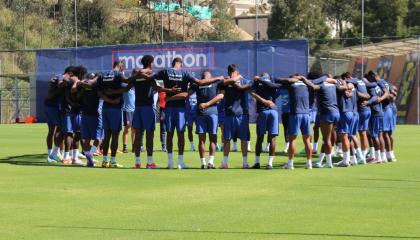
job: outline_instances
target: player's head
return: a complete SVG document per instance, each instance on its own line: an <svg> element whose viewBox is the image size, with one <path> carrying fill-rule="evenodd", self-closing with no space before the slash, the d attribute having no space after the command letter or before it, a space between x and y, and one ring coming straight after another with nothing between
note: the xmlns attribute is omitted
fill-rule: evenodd
<svg viewBox="0 0 420 240"><path fill-rule="evenodd" d="M312 80L317 79L321 77L321 72L317 71L312 71L307 74L307 79Z"/></svg>
<svg viewBox="0 0 420 240"><path fill-rule="evenodd" d="M70 66L66 67L63 74L73 75L74 67L73 66Z"/></svg>
<svg viewBox="0 0 420 240"><path fill-rule="evenodd" d="M367 78L369 81L374 82L378 80L379 80L379 75L375 72L371 70L367 73Z"/></svg>
<svg viewBox="0 0 420 240"><path fill-rule="evenodd" d="M351 79L352 77L351 73L350 72L346 72L342 74L341 77L343 80L347 79Z"/></svg>
<svg viewBox="0 0 420 240"><path fill-rule="evenodd" d="M141 60L141 62L143 66L143 68L152 68L153 63L154 61L154 57L150 55L145 55Z"/></svg>
<svg viewBox="0 0 420 240"><path fill-rule="evenodd" d="M175 68L181 68L183 63L181 58L177 57L173 59L172 63L172 67Z"/></svg>
<svg viewBox="0 0 420 240"><path fill-rule="evenodd" d="M269 73L265 72L264 71L261 75L261 77L268 79L270 79L270 77Z"/></svg>
<svg viewBox="0 0 420 240"><path fill-rule="evenodd" d="M84 66L80 65L81 66L77 66L73 68L73 74L80 79L80 80L84 78L87 72L87 70Z"/></svg>
<svg viewBox="0 0 420 240"><path fill-rule="evenodd" d="M235 76L239 74L239 70L237 65L235 64L230 64L229 66L228 64L227 72L228 70L228 75L231 77Z"/></svg>
<svg viewBox="0 0 420 240"><path fill-rule="evenodd" d="M203 71L201 75L202 79L210 79L212 76L211 72L207 70L205 71Z"/></svg>
<svg viewBox="0 0 420 240"><path fill-rule="evenodd" d="M124 70L125 65L123 61L124 60L116 60L118 61L114 61L113 65L113 69L115 70L122 71Z"/></svg>

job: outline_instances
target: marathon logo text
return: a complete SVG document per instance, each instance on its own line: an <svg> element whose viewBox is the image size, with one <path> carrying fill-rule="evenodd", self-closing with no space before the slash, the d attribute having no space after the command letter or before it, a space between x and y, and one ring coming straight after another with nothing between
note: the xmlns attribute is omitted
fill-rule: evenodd
<svg viewBox="0 0 420 240"><path fill-rule="evenodd" d="M158 69L168 68L171 67L172 62L174 58L179 57L183 60L183 69L192 70L197 70L214 69L214 47L201 47L199 48L175 48L155 49L133 50L121 50L113 51L112 54L113 60L121 60L125 63L125 67L127 71L143 68L141 61L142 57L146 55L152 55L154 58L154 67Z"/></svg>

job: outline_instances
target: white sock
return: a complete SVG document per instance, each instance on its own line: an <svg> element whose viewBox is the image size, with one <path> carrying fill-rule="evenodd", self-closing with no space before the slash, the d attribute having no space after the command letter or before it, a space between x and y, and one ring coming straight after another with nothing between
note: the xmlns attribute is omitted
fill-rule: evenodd
<svg viewBox="0 0 420 240"><path fill-rule="evenodd" d="M313 145L313 151L317 151L318 149L318 142L314 142Z"/></svg>
<svg viewBox="0 0 420 240"><path fill-rule="evenodd" d="M90 150L90 153L93 154L97 152L97 147L94 145L93 145Z"/></svg>
<svg viewBox="0 0 420 240"><path fill-rule="evenodd" d="M365 155L363 155L363 153L360 148L358 148L355 150L356 156L358 156L363 162L365 159Z"/></svg>
<svg viewBox="0 0 420 240"><path fill-rule="evenodd" d="M168 153L168 165L173 165L173 154L172 153Z"/></svg>
<svg viewBox="0 0 420 240"><path fill-rule="evenodd" d="M223 158L223 162L224 164L228 164L228 156L224 156Z"/></svg>
<svg viewBox="0 0 420 240"><path fill-rule="evenodd" d="M391 157L393 159L395 159L396 158L393 150L390 151Z"/></svg>
<svg viewBox="0 0 420 240"><path fill-rule="evenodd" d="M180 165L184 165L185 164L183 160L183 155L178 155L178 164Z"/></svg>
<svg viewBox="0 0 420 240"><path fill-rule="evenodd" d="M69 157L73 158L73 149L70 149L69 154L70 154Z"/></svg>
<svg viewBox="0 0 420 240"><path fill-rule="evenodd" d="M285 150L287 151L289 148L290 144L291 143L287 142L285 144Z"/></svg>
<svg viewBox="0 0 420 240"><path fill-rule="evenodd" d="M141 160L140 157L135 157L135 163L137 164L141 164Z"/></svg>
<svg viewBox="0 0 420 240"><path fill-rule="evenodd" d="M324 159L326 155L326 154L321 152L318 158L318 163L321 164L322 164Z"/></svg>
<svg viewBox="0 0 420 240"><path fill-rule="evenodd" d="M69 152L65 152L64 155L64 159L70 158L68 157L70 156Z"/></svg>
<svg viewBox="0 0 420 240"><path fill-rule="evenodd" d="M307 166L308 168L312 168L312 159L307 159Z"/></svg>
<svg viewBox="0 0 420 240"><path fill-rule="evenodd" d="M209 164L215 165L214 164L214 156L209 156Z"/></svg>
<svg viewBox="0 0 420 240"><path fill-rule="evenodd" d="M361 150L362 152L363 159L366 159L366 157L368 150L364 149L366 150Z"/></svg>
<svg viewBox="0 0 420 240"><path fill-rule="evenodd" d="M72 157L76 160L78 160L79 150L77 149L73 149L73 153Z"/></svg>
<svg viewBox="0 0 420 240"><path fill-rule="evenodd" d="M54 147L52 151L51 155L54 156L58 155L60 149L58 148L60 147Z"/></svg>
<svg viewBox="0 0 420 240"><path fill-rule="evenodd" d="M387 162L387 157L385 152L381 152L381 157L383 161Z"/></svg>
<svg viewBox="0 0 420 240"><path fill-rule="evenodd" d="M350 159L350 153L348 150L347 152L343 152L343 162L348 164Z"/></svg>
<svg viewBox="0 0 420 240"><path fill-rule="evenodd" d="M386 155L387 159L391 160L392 159L391 152L389 151L385 153L387 154Z"/></svg>
<svg viewBox="0 0 420 240"><path fill-rule="evenodd" d="M115 156L111 156L110 164L111 163L116 163L116 161Z"/></svg>
<svg viewBox="0 0 420 240"><path fill-rule="evenodd" d="M377 161L382 161L382 158L380 150L376 151L376 152L375 156Z"/></svg>
<svg viewBox="0 0 420 240"><path fill-rule="evenodd" d="M64 156L65 152L64 148L63 150L60 151L62 156Z"/></svg>
<svg viewBox="0 0 420 240"><path fill-rule="evenodd" d="M289 165L287 166L294 166L294 160L293 159L289 159L287 164Z"/></svg>
<svg viewBox="0 0 420 240"><path fill-rule="evenodd" d="M52 155L52 151L54 151L52 149L48 149L48 157Z"/></svg>
<svg viewBox="0 0 420 240"><path fill-rule="evenodd" d="M105 155L103 157L103 162L108 162L108 157L109 156Z"/></svg>
<svg viewBox="0 0 420 240"><path fill-rule="evenodd" d="M202 165L206 165L206 159L205 158L201 158L201 163Z"/></svg>
<svg viewBox="0 0 420 240"><path fill-rule="evenodd" d="M375 158L375 148L374 147L370 147L370 156L373 158Z"/></svg>
<svg viewBox="0 0 420 240"><path fill-rule="evenodd" d="M269 156L268 161L268 165L271 166L272 166L273 162L274 156Z"/></svg>
<svg viewBox="0 0 420 240"><path fill-rule="evenodd" d="M147 156L147 164L153 164L153 156Z"/></svg>
<svg viewBox="0 0 420 240"><path fill-rule="evenodd" d="M352 158L352 159L355 164L359 163L357 162L357 158L356 155L354 155L350 157Z"/></svg>
<svg viewBox="0 0 420 240"><path fill-rule="evenodd" d="M248 163L247 156L243 156L242 159L243 157L243 165L247 165Z"/></svg>
<svg viewBox="0 0 420 240"><path fill-rule="evenodd" d="M256 156L255 161L255 163L260 163L260 156Z"/></svg>
<svg viewBox="0 0 420 240"><path fill-rule="evenodd" d="M326 154L326 164L330 166L332 166L332 158L331 154Z"/></svg>
<svg viewBox="0 0 420 240"><path fill-rule="evenodd" d="M266 145L265 149L267 149L268 150L270 146L270 143L266 143Z"/></svg>

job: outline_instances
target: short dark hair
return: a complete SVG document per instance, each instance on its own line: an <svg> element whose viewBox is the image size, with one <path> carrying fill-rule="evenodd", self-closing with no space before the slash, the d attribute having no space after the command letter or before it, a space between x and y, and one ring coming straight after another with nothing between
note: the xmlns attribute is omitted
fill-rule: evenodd
<svg viewBox="0 0 420 240"><path fill-rule="evenodd" d="M154 57L150 55L146 55L142 57L141 62L143 66L144 67L148 67L153 63L154 59Z"/></svg>
<svg viewBox="0 0 420 240"><path fill-rule="evenodd" d="M229 65L228 66L228 73L230 74L238 70L238 66L235 64L231 64Z"/></svg>
<svg viewBox="0 0 420 240"><path fill-rule="evenodd" d="M347 78L351 78L352 76L353 75L349 72L346 72L342 74L341 77L343 79Z"/></svg>
<svg viewBox="0 0 420 240"><path fill-rule="evenodd" d="M124 61L121 60L117 60L113 62L113 68L114 68L118 65Z"/></svg>
<svg viewBox="0 0 420 240"><path fill-rule="evenodd" d="M73 71L74 67L73 66L69 66L65 68L64 73L65 74L69 73L73 73L74 69Z"/></svg>
<svg viewBox="0 0 420 240"><path fill-rule="evenodd" d="M310 80L312 80L320 78L322 74L320 73L322 72L316 71L312 71L307 74L307 78Z"/></svg>
<svg viewBox="0 0 420 240"><path fill-rule="evenodd" d="M181 63L182 65L183 62L181 58L179 57L177 57L173 59L172 63L172 67L174 67L176 63Z"/></svg>
<svg viewBox="0 0 420 240"><path fill-rule="evenodd" d="M80 79L82 79L85 75L87 73L87 69L84 66L80 65L75 67L74 68L73 74L79 78Z"/></svg>
<svg viewBox="0 0 420 240"><path fill-rule="evenodd" d="M201 73L201 78L204 79L205 78L205 74L208 73L212 74L211 73L209 70L206 70Z"/></svg>

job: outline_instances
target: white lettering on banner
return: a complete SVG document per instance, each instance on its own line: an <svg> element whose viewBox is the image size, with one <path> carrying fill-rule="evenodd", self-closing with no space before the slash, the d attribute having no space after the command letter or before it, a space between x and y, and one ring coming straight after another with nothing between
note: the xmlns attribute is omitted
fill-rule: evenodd
<svg viewBox="0 0 420 240"><path fill-rule="evenodd" d="M113 52L113 57L116 57L124 62L127 70L130 70L143 68L141 61L144 55L150 55L154 56L154 66L159 69L171 67L173 59L178 57L182 59L183 61L184 68L201 70L199 69L209 69L213 68L213 48L209 47L210 48L204 48L180 49L168 50L163 52L158 49L153 49L141 51L134 50L130 51L130 50L119 51Z"/></svg>

